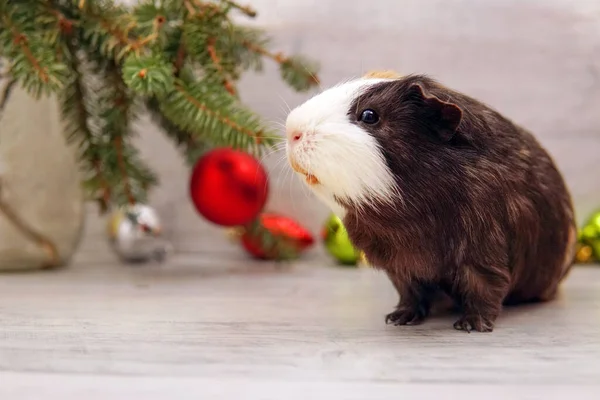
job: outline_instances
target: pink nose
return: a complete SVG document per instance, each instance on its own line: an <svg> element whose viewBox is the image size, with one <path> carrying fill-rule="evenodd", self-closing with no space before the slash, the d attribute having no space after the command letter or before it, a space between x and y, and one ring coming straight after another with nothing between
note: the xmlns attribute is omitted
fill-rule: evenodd
<svg viewBox="0 0 600 400"><path fill-rule="evenodd" d="M302 133L298 132L295 132L292 136L292 141L295 142L299 141L302 137Z"/></svg>

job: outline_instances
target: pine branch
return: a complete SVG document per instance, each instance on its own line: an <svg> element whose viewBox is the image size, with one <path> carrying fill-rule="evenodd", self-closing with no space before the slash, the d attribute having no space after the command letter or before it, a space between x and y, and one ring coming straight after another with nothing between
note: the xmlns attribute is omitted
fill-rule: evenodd
<svg viewBox="0 0 600 400"><path fill-rule="evenodd" d="M215 48L216 38L212 37L207 40L207 49L213 64L217 71L222 77L223 84L226 90L232 95L236 95L236 91L234 86L232 82L228 79L225 72L220 59Z"/></svg>
<svg viewBox="0 0 600 400"><path fill-rule="evenodd" d="M88 108L88 95L84 81L86 71L78 57L76 47L72 40L65 40L68 51L67 57L72 77L60 98L62 118L65 123L65 132L69 141L78 140L79 144L81 161L87 165L91 175L89 179L98 182L98 187L101 196L96 196L96 187L92 193L92 197L98 199L102 211L106 211L109 207L111 196L110 188L102 170L99 152L100 150L96 144L97 140L93 132L89 121L93 118L93 114Z"/></svg>
<svg viewBox="0 0 600 400"><path fill-rule="evenodd" d="M127 86L144 96L155 96L162 97L173 90L174 86L174 66L160 54L156 53L152 53L142 57L132 54L126 58L122 68L122 73L123 79Z"/></svg>
<svg viewBox="0 0 600 400"><path fill-rule="evenodd" d="M257 13L256 11L249 6L247 6L241 5L233 1L229 0L220 0L224 3L228 5L233 8L237 9L243 13L247 16L252 18L256 17Z"/></svg>
<svg viewBox="0 0 600 400"><path fill-rule="evenodd" d="M13 36L13 40L16 45L20 47L26 58L33 68L34 72L38 75L39 79L44 83L48 83L50 79L49 75L46 68L42 66L40 61L35 57L29 45L27 37L22 33L21 33L13 26L12 28L9 24L9 28L11 31Z"/></svg>
<svg viewBox="0 0 600 400"><path fill-rule="evenodd" d="M185 41L181 40L177 50L176 57L174 63L174 70L175 76L178 76L184 65L187 53L186 50L185 45Z"/></svg>
<svg viewBox="0 0 600 400"><path fill-rule="evenodd" d="M66 79L66 66L58 61L55 51L53 51L55 44L46 34L46 26L36 24L44 22L43 14L41 14L39 1L24 0L20 2L3 0L0 3L0 53L10 61L9 74L19 82L29 94L37 98L44 94L55 92L62 88Z"/></svg>
<svg viewBox="0 0 600 400"><path fill-rule="evenodd" d="M215 146L233 147L259 155L263 147L272 145L278 138L265 128L259 116L242 105L237 97L235 83L246 69L262 70L263 58L278 62L282 79L296 90L303 91L318 84L317 66L298 56L289 56L269 50L269 40L261 30L236 25L228 14L237 11L249 17L256 16L255 10L231 0L139 0L133 8L112 0L0 0L0 57L10 61L6 99L11 87L20 83L36 97L45 92L58 92L68 137L78 142L82 167L86 173L85 186L105 206L145 202L149 188L158 180L141 159L133 142L133 125L139 105L145 105L153 119L177 145L191 164L206 150ZM265 246L275 252L284 252L285 245L259 225L254 230Z"/></svg>
<svg viewBox="0 0 600 400"><path fill-rule="evenodd" d="M201 155L209 149L208 143L200 141L188 132L181 129L164 115L160 108L160 101L156 98L151 98L146 102L146 106L151 118L175 143L185 157L187 165L192 166L199 159Z"/></svg>
<svg viewBox="0 0 600 400"><path fill-rule="evenodd" d="M13 78L9 78L9 79L4 85L1 91L0 92L0 121L1 121L3 113L4 110L7 104L13 89L15 88L17 84L17 80Z"/></svg>
<svg viewBox="0 0 600 400"><path fill-rule="evenodd" d="M261 145L269 145L273 144L275 137L263 127L259 117L240 106L235 98L226 92L214 87L220 83L216 84L207 80L188 83L179 80L175 86L175 92L166 97L161 103L161 110L164 115L181 129L216 146L228 146L259 154Z"/></svg>
<svg viewBox="0 0 600 400"><path fill-rule="evenodd" d="M15 19L19 17L24 17L23 11L13 5L14 9L11 11L10 3L1 8L2 14L2 20L5 30L16 49L21 51L28 62L33 68L33 72L37 75L41 82L48 83L49 79L49 75L45 66L43 66L41 61L34 55L30 46L28 38L25 33L27 26L23 24L21 27Z"/></svg>
<svg viewBox="0 0 600 400"><path fill-rule="evenodd" d="M230 25L227 29L225 34L218 37L219 48L228 55L227 68L230 73L236 80L242 71L251 70L258 72L262 71L264 57L261 53L250 50L246 43L252 43L255 47L262 48L269 46L270 40L261 30L249 27Z"/></svg>
<svg viewBox="0 0 600 400"><path fill-rule="evenodd" d="M126 56L131 53L139 55L145 50L148 45L158 37L157 32L153 32L143 37L139 37L134 33L137 26L137 22L132 14L123 6L117 6L112 2L90 1L86 1L79 7L81 14L80 18L84 25L83 25L87 40L91 41L94 46L107 57L112 58L118 63Z"/></svg>
<svg viewBox="0 0 600 400"><path fill-rule="evenodd" d="M87 47L89 43L83 42L87 57L90 61L94 79L94 87L88 103L93 104L92 115L94 137L86 143L91 146L99 158L99 162L89 153L86 158L90 165L101 170L102 175L94 175L85 182L87 190L91 192L100 192L105 185L110 188L110 205L122 206L126 204L146 202L149 189L157 183L157 179L155 175L140 158L138 150L131 142L133 131L132 125L137 115L137 107L135 95L126 85L122 78L119 66L112 60L107 60Z"/></svg>
<svg viewBox="0 0 600 400"><path fill-rule="evenodd" d="M106 71L107 79L111 89L110 98L106 98L106 103L110 108L105 110L103 114L105 121L105 133L110 138L110 142L116 158L116 164L119 176L120 186L127 202L133 204L139 202L132 188L132 182L129 172L135 173L134 164L127 157L133 158L133 148L125 149L130 145L125 143L124 138L129 135L130 127L133 117L132 108L133 104L128 92L128 88L122 78L120 70L116 64L110 63ZM140 189L145 190L146 182L142 181Z"/></svg>
<svg viewBox="0 0 600 400"><path fill-rule="evenodd" d="M280 67L280 73L283 80L296 90L301 92L306 91L316 85L320 84L319 78L317 77L316 72L318 69L318 64L314 63L303 57L299 56L286 56L280 52L275 53L256 43L249 40L244 40L243 43L249 50L255 53L271 59L278 63Z"/></svg>
<svg viewBox="0 0 600 400"><path fill-rule="evenodd" d="M203 66L209 65L211 60L207 45L211 38L217 38L224 34L224 27L228 25L228 20L227 11L221 7L213 3L195 2L188 11L182 22L182 39L186 44L188 56L192 58L198 65Z"/></svg>
<svg viewBox="0 0 600 400"><path fill-rule="evenodd" d="M280 63L280 74L282 79L291 87L300 92L308 91L316 85L320 85L320 81L316 73L318 69L318 64L300 55L296 55L283 58L285 59Z"/></svg>
<svg viewBox="0 0 600 400"><path fill-rule="evenodd" d="M216 17L217 15L221 15L225 16L229 11L228 7L222 7L214 3L200 0L187 0L186 3L193 4L192 8L197 11L191 15L201 16L200 17L208 19ZM226 4L228 2L222 2Z"/></svg>
<svg viewBox="0 0 600 400"><path fill-rule="evenodd" d="M58 40L61 36L71 36L76 25L77 25L77 21L66 16L61 8L61 0L38 0L43 2L47 15L42 18L40 22L45 22L46 28L46 35L49 39L50 42L60 44Z"/></svg>
<svg viewBox="0 0 600 400"><path fill-rule="evenodd" d="M123 136L114 136L113 143L117 158L119 168L123 181L123 185L125 194L130 205L136 204L136 200L133 194L131 189L127 172L127 168L124 157L123 140Z"/></svg>
<svg viewBox="0 0 600 400"><path fill-rule="evenodd" d="M230 25L227 35L221 35L218 39L219 45L229 57L228 64L225 68L232 76L237 76L239 70L253 69L257 71L262 71L264 57L279 64L280 73L283 80L294 89L301 92L306 91L320 84L317 72L319 68L318 64L299 55L288 56L281 52L274 52L269 49L270 41L263 31L254 28Z"/></svg>
<svg viewBox="0 0 600 400"><path fill-rule="evenodd" d="M229 128L237 131L249 137L252 137L255 143L260 143L260 139L259 134L257 134L253 131L243 126L242 126L226 116L224 116L218 111L212 109L200 99L194 97L192 93L181 85L177 85L175 89L192 105L194 106L200 115L201 118L203 113L209 118L213 118L217 122L223 124L225 128Z"/></svg>

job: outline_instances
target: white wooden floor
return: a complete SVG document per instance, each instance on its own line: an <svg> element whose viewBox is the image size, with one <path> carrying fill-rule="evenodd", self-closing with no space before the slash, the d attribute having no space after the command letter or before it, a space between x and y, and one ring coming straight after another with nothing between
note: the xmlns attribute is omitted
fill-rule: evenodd
<svg viewBox="0 0 600 400"><path fill-rule="evenodd" d="M0 399L59 399L63 400L120 399L362 399L567 399L600 398L600 267L578 267L565 284L562 298L550 304L506 310L492 334L465 333L452 330L453 316L440 316L419 327L386 327L383 316L392 309L397 297L382 274L366 269L344 269L307 262L278 270L269 264L249 264L234 260L217 264L180 257L163 266L126 267L116 264L77 266L55 273L0 274Z"/></svg>

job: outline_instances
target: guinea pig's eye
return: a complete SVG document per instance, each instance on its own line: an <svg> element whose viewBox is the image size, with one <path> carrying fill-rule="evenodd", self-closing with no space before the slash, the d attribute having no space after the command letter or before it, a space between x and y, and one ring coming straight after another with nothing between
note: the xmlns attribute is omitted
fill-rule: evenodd
<svg viewBox="0 0 600 400"><path fill-rule="evenodd" d="M379 118L378 114L374 111L370 109L366 109L360 114L359 121L360 121L367 124L374 124L378 122Z"/></svg>

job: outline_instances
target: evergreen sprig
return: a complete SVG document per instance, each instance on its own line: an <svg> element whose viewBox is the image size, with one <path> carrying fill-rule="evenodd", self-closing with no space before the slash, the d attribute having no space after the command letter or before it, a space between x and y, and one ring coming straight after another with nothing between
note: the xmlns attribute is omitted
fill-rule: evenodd
<svg viewBox="0 0 600 400"><path fill-rule="evenodd" d="M127 57L122 68L123 77L127 85L142 96L153 96L162 97L173 91L174 87L174 65L161 54L157 53L152 53L141 57L133 54Z"/></svg>
<svg viewBox="0 0 600 400"><path fill-rule="evenodd" d="M287 55L271 50L269 38L262 30L233 23L232 13L240 13L251 18L257 14L252 8L230 0L141 0L134 6L126 6L114 0L0 0L0 59L7 68L5 79L9 84L1 92L3 105L12 87L18 84L35 97L54 94L59 98L67 139L77 143L86 187L90 197L99 201L103 209L146 200L150 188L157 184L156 176L143 160L134 144L134 122L145 110L175 143L190 165L211 147L228 146L258 155L264 147L270 146L278 139L257 114L240 102L235 84L246 70L261 71L265 59L278 63L283 80L295 91L305 91L319 84L316 75L318 65L300 55ZM266 233L265 245L272 244Z"/></svg>
<svg viewBox="0 0 600 400"><path fill-rule="evenodd" d="M219 82L207 80L188 83L181 80L176 83L174 92L161 101L161 110L166 117L173 122L181 129L193 133L195 137L208 142L215 146L230 146L234 148L260 153L260 145L268 145L273 143L275 136L263 126L262 122L256 114L238 105L236 99L226 91L215 87L221 87ZM225 114L222 110L230 111Z"/></svg>
<svg viewBox="0 0 600 400"><path fill-rule="evenodd" d="M48 35L47 18L51 16L46 14L39 1L26 0L20 1L0 0L0 57L10 60L9 75L14 79L35 98L57 91L63 88L67 75L67 68L59 59L51 35Z"/></svg>

